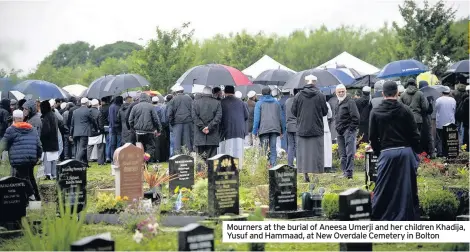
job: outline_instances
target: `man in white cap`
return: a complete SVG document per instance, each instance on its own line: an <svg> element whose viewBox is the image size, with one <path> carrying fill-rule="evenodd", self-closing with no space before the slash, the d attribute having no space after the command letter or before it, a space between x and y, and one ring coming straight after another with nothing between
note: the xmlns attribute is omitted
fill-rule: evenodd
<svg viewBox="0 0 470 252"><path fill-rule="evenodd" d="M88 161L92 160L92 156L93 150L96 146L97 159L98 165L105 165L105 142L104 129L104 125L97 123L97 127L91 129L90 135L88 139L87 156ZM93 99L90 103L91 106L90 111L94 121L99 122L99 117L100 113L99 108L99 102L97 99Z"/></svg>
<svg viewBox="0 0 470 252"><path fill-rule="evenodd" d="M245 142L248 146L252 146L254 145L253 140L254 142L254 138L252 134L253 125L254 117L254 111L257 100L256 92L252 90L248 92L247 97L248 98L246 102L245 103L248 110L248 120L246 121L247 129L247 135L245 138Z"/></svg>
<svg viewBox="0 0 470 252"><path fill-rule="evenodd" d="M235 93L235 97L239 99L242 99L243 96L241 92L240 91L236 91Z"/></svg>
<svg viewBox="0 0 470 252"><path fill-rule="evenodd" d="M369 119L369 115L371 108L371 106L369 106L370 102L370 96L371 88L368 86L364 86L362 89L362 94L360 98L355 99L356 105L360 116L359 129L358 136L362 136L361 141L361 142L368 143L368 131Z"/></svg>
<svg viewBox="0 0 470 252"><path fill-rule="evenodd" d="M338 98L338 105L335 117L337 135L338 148L341 160L341 168L343 172L343 176L349 179L353 178L354 164L354 158L356 151L356 137L360 116L356 104L352 98L347 95L346 87L342 84L336 86L336 94Z"/></svg>
<svg viewBox="0 0 470 252"><path fill-rule="evenodd" d="M443 126L450 123L455 124L456 101L451 95L451 90L448 86L444 86L444 90L442 92L443 95L437 99L435 104L436 114L436 118L437 140L437 148L438 154L437 152L438 157L442 157L445 153L443 151L443 143L442 141L444 132L443 130Z"/></svg>
<svg viewBox="0 0 470 252"><path fill-rule="evenodd" d="M220 142L219 127L222 117L222 108L219 100L213 97L211 87L204 87L203 92L200 98L194 101L192 108L192 116L194 123L194 143L197 152L205 161L217 154L217 149ZM197 170L201 170L199 166Z"/></svg>
<svg viewBox="0 0 470 252"><path fill-rule="evenodd" d="M36 200L40 200L40 196L33 172L34 171L34 167L42 155L42 147L37 130L30 124L26 122L23 122L23 111L19 110L15 110L13 113L13 124L8 128L7 128L4 136L0 142L0 154L5 150L8 151L9 159L12 171L11 170L12 176L27 180L30 185Z"/></svg>
<svg viewBox="0 0 470 252"><path fill-rule="evenodd" d="M184 94L184 88L180 86L176 86L174 90L176 94L172 100L168 103L167 107L167 111L169 119L170 124L174 135L174 154L181 154L184 147L187 151L192 152L193 150L191 140L191 135L193 130L192 123L193 120L191 114L192 109L192 105L193 99L188 95Z"/></svg>
<svg viewBox="0 0 470 252"><path fill-rule="evenodd" d="M297 144L296 148L297 168L299 173L304 173L304 178L306 182L310 182L309 173L324 173L324 132L323 117L327 115L328 111L325 95L315 86L317 77L313 75L309 75L305 77L306 84L300 92L295 97L293 101L291 110L292 114L297 120L297 132L296 136Z"/></svg>
<svg viewBox="0 0 470 252"><path fill-rule="evenodd" d="M75 157L78 161L88 164L87 156L87 152L88 138L91 134L92 130L97 128L97 123L94 119L92 115L91 111L88 107L89 100L86 98L82 98L80 102L81 103L81 107L75 110L72 115L70 133L70 138L73 139L76 150Z"/></svg>

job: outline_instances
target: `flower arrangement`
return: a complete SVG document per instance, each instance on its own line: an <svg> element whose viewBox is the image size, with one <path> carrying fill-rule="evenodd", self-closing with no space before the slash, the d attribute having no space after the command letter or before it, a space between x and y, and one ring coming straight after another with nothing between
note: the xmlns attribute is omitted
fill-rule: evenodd
<svg viewBox="0 0 470 252"><path fill-rule="evenodd" d="M159 224L158 224L153 216L151 216L146 219L142 221L137 224L137 230L136 228L135 233L133 236L134 241L138 243L140 243L144 238L149 239L153 238L154 237L158 234L159 228Z"/></svg>
<svg viewBox="0 0 470 252"><path fill-rule="evenodd" d="M156 169L156 171L152 172L153 171L144 170L144 179L149 186L149 188L153 189L161 185L162 184L170 181L177 178L179 176L176 174L172 175L168 175L166 170L161 169Z"/></svg>
<svg viewBox="0 0 470 252"><path fill-rule="evenodd" d="M463 144L462 146L461 144L461 150L464 152L466 152L467 148L467 144Z"/></svg>
<svg viewBox="0 0 470 252"><path fill-rule="evenodd" d="M98 213L118 213L124 211L127 205L126 201L129 200L127 196L121 197L119 196L115 197L110 194L102 193L98 193L97 198L96 206L95 206Z"/></svg>
<svg viewBox="0 0 470 252"><path fill-rule="evenodd" d="M145 162L148 162L149 161L151 157L150 154L146 153L145 152L143 157Z"/></svg>
<svg viewBox="0 0 470 252"><path fill-rule="evenodd" d="M358 148L355 154L355 159L363 159L366 151L366 149L369 145L366 143L360 143Z"/></svg>
<svg viewBox="0 0 470 252"><path fill-rule="evenodd" d="M428 154L426 152L422 152L422 153L418 155L421 164L419 168L426 173L429 173L434 176L441 174L445 174L447 170L447 169L446 165L438 161L434 161L429 158L428 159Z"/></svg>

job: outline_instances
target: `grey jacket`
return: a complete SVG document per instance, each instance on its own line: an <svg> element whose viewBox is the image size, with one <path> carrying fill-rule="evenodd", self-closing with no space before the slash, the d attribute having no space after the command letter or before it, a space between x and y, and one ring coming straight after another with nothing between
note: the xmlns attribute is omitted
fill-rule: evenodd
<svg viewBox="0 0 470 252"><path fill-rule="evenodd" d="M141 93L139 100L139 103L133 107L130 113L129 120L130 127L135 130L136 133L152 133L156 130L160 133L162 129L160 121L153 105L149 102L151 102L150 96L145 93Z"/></svg>
<svg viewBox="0 0 470 252"><path fill-rule="evenodd" d="M413 113L416 123L423 123L422 115L428 111L429 104L426 98L422 92L418 90L417 86L411 85L410 86L409 85L404 93L400 96L399 101L406 105L410 108Z"/></svg>
<svg viewBox="0 0 470 252"><path fill-rule="evenodd" d="M222 109L220 101L212 97L212 95L203 95L198 99L193 102L192 109L192 116L194 123L194 146L218 146L220 141L219 126L221 122L222 116ZM205 134L201 131L207 126L209 130L209 134Z"/></svg>
<svg viewBox="0 0 470 252"><path fill-rule="evenodd" d="M291 110L294 98L295 97L291 97L286 101L285 105L286 115L286 128L287 132L296 133L297 131L297 119L293 114Z"/></svg>
<svg viewBox="0 0 470 252"><path fill-rule="evenodd" d="M253 129L252 133L255 135L259 134L260 135L271 133L275 133L279 135L285 133L284 115L282 114L281 107L277 100L270 95L264 95L256 104L254 114L254 118Z"/></svg>
<svg viewBox="0 0 470 252"><path fill-rule="evenodd" d="M188 123L192 122L192 105L193 101L190 96L189 96L185 94L178 94L168 103L167 107L167 111L169 118L169 123L172 125L179 124Z"/></svg>
<svg viewBox="0 0 470 252"><path fill-rule="evenodd" d="M93 118L91 110L87 107L85 106L81 106L81 107L75 110L72 115L71 122L70 135L74 137L80 137L91 136L92 131L92 127L96 129L96 122Z"/></svg>
<svg viewBox="0 0 470 252"><path fill-rule="evenodd" d="M25 108L29 110L28 119L27 117L27 122L31 124L37 131L39 136L42 128L41 114L37 112L36 101L32 100L28 100L23 104L23 108Z"/></svg>

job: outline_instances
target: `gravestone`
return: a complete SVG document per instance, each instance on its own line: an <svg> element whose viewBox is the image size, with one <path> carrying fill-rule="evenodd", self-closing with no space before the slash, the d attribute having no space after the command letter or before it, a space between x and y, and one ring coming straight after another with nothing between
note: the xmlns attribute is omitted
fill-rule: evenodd
<svg viewBox="0 0 470 252"><path fill-rule="evenodd" d="M457 126L454 124L450 123L443 126L443 131L442 138L443 150L442 148L443 154L447 160L456 160L459 154L459 147L458 130Z"/></svg>
<svg viewBox="0 0 470 252"><path fill-rule="evenodd" d="M178 175L177 177L169 182L169 189L170 195L174 194L174 190L179 186L179 188L184 188L191 189L194 184L194 158L188 155L177 155L169 158L169 175Z"/></svg>
<svg viewBox="0 0 470 252"><path fill-rule="evenodd" d="M352 188L339 194L339 213L340 221L370 221L371 219L372 208L370 192L356 188ZM340 243L340 251L372 251L372 243Z"/></svg>
<svg viewBox="0 0 470 252"><path fill-rule="evenodd" d="M239 175L238 164L239 160L229 155L219 154L207 160L208 168L208 214L212 217L223 215L228 213L238 215L239 213Z"/></svg>
<svg viewBox="0 0 470 252"><path fill-rule="evenodd" d="M297 211L297 169L293 167L283 164L281 164L269 169L269 210L267 214L267 218L285 218L290 219L295 218L308 217L312 215L312 211L304 210Z"/></svg>
<svg viewBox="0 0 470 252"><path fill-rule="evenodd" d="M178 251L214 251L214 229L207 227L201 225L196 223L192 223L178 230Z"/></svg>
<svg viewBox="0 0 470 252"><path fill-rule="evenodd" d="M60 190L62 194L62 200L64 204L70 204L71 209L73 209L74 205L77 204L77 213L82 211L86 204L86 197L87 193L86 189L87 179L87 165L77 160L73 159L70 159L57 164L57 180ZM77 203L74 202L77 200Z"/></svg>
<svg viewBox="0 0 470 252"><path fill-rule="evenodd" d="M32 190L29 185L28 181L15 177L4 177L0 179L0 226L7 228L9 230L13 230L20 229L20 223L22 217L26 216L26 208L28 204L28 195L32 195Z"/></svg>
<svg viewBox="0 0 470 252"><path fill-rule="evenodd" d="M142 198L143 196L143 180L144 158L144 151L130 143L126 143L125 145L117 149L114 154L115 174L115 195L123 197L127 196L130 200Z"/></svg>
<svg viewBox="0 0 470 252"><path fill-rule="evenodd" d="M371 182L376 182L377 178L377 172L376 165L377 167L378 158L373 152L372 150L368 150L365 154L365 180L366 188L368 189L371 184Z"/></svg>
<svg viewBox="0 0 470 252"><path fill-rule="evenodd" d="M111 233L104 233L99 235L89 236L84 238L71 244L71 251L115 251L115 242L111 237Z"/></svg>

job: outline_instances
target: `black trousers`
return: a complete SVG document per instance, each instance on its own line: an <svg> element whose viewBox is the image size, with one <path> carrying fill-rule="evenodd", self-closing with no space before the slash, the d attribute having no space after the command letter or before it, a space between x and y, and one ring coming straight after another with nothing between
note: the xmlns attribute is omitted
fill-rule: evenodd
<svg viewBox="0 0 470 252"><path fill-rule="evenodd" d="M150 155L151 157L149 161L151 162L155 162L156 161L155 157L156 149L155 142L156 142L154 133L147 133L145 134L136 134L137 142L141 142L144 147L144 151Z"/></svg>
<svg viewBox="0 0 470 252"><path fill-rule="evenodd" d="M217 155L217 150L218 146L208 145L204 145L206 146L196 146L198 156L200 156L204 161L204 162L208 159L213 157L213 156ZM200 171L202 170L201 165L197 165L197 170Z"/></svg>
<svg viewBox="0 0 470 252"><path fill-rule="evenodd" d="M37 201L40 201L40 196L37 184L35 180L34 173L34 164L27 164L25 165L21 165L12 167L12 176L15 177L26 180L28 182L31 189Z"/></svg>
<svg viewBox="0 0 470 252"><path fill-rule="evenodd" d="M97 161L99 165L104 165L105 163L105 143L100 143L102 144L97 144L97 155L98 159ZM88 145L87 148L87 159L88 161L91 160L91 156L93 149L95 145Z"/></svg>
<svg viewBox="0 0 470 252"><path fill-rule="evenodd" d="M74 137L74 143L76 147L76 150L75 159L84 163L88 165L87 155L88 137L86 136L76 136L78 137Z"/></svg>

